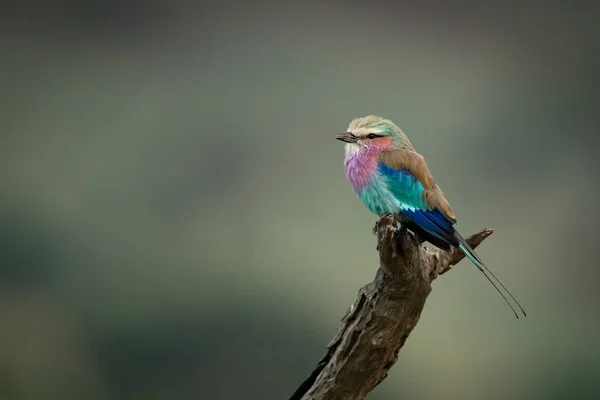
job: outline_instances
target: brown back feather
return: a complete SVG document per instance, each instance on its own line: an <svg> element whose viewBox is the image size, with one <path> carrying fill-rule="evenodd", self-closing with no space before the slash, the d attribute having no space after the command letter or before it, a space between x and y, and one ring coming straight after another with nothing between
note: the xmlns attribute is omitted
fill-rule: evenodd
<svg viewBox="0 0 600 400"><path fill-rule="evenodd" d="M408 150L394 150L383 152L380 156L380 160L385 164L395 169L401 169L408 170L424 187L423 197L430 209L437 208L447 216L453 222L457 221L455 215L448 201L439 187L435 182L431 173L423 157L414 151Z"/></svg>

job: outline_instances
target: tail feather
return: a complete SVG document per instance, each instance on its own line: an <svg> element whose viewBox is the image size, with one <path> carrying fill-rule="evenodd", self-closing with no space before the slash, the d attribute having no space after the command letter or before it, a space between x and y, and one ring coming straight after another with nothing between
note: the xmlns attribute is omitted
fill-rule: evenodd
<svg viewBox="0 0 600 400"><path fill-rule="evenodd" d="M515 315L517 319L519 318L515 309L495 283L487 274L488 272L495 280L501 286L517 305L525 317L527 315L523 308L517 300L498 278L487 268L481 259L461 235L455 230L454 235L458 242L461 249L473 264L477 267L503 298Z"/></svg>
<svg viewBox="0 0 600 400"><path fill-rule="evenodd" d="M406 223L407 227L422 238L422 239L427 241L439 248L446 251L450 251L452 249L452 245L445 240L441 239L430 233L426 230L422 228L414 222L410 222Z"/></svg>
<svg viewBox="0 0 600 400"><path fill-rule="evenodd" d="M452 246L458 246L494 287L509 306L517 318L519 317L515 309L504 294L499 288L494 281L495 280L500 286L519 307L524 316L526 316L525 311L517 300L497 277L486 267L484 263L462 236L454 229L453 223L444 216L438 209L428 210L418 210L406 208L401 212L411 220L412 224L417 227L418 233L425 233L424 238L428 240L433 244L443 249ZM441 242L445 245L440 246ZM494 279L493 281L490 276Z"/></svg>

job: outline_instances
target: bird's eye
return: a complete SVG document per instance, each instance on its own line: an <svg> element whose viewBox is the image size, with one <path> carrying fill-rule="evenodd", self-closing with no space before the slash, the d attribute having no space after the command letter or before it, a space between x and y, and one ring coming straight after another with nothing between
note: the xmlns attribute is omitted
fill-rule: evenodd
<svg viewBox="0 0 600 400"><path fill-rule="evenodd" d="M366 138L370 139L374 139L378 137L378 135L372 133L366 136L368 137Z"/></svg>

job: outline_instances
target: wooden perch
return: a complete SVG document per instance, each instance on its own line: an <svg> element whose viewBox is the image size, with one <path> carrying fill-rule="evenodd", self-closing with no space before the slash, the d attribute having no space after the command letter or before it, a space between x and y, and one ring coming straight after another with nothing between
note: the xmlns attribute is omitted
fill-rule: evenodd
<svg viewBox="0 0 600 400"><path fill-rule="evenodd" d="M288 400L361 400L387 376L388 371L397 361L399 351L418 322L433 280L464 258L464 254L457 248L450 252L434 249L428 249L420 247L421 241L404 227L399 228L396 219L390 215L385 215L376 223L374 230L377 234L380 265L374 281L360 289L358 296L344 317L338 332L328 346L327 352L310 375ZM467 238L468 243L474 248L493 233L492 229L485 229Z"/></svg>

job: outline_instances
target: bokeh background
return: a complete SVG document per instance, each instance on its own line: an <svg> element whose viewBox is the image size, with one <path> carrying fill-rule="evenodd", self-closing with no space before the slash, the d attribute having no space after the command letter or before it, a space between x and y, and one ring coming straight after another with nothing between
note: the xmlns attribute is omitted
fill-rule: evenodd
<svg viewBox="0 0 600 400"><path fill-rule="evenodd" d="M465 261L437 281L420 320L387 379L367 397L372 400L481 398L488 399L588 399L600 397L600 299L597 245L599 183L599 4L592 2L442 2L322 1L290 2L92 1L37 1L7 3L0 17L0 183L0 399L286 399L315 366L360 287L373 279L378 263L372 227L376 219L357 201L343 175L343 145L333 139L353 117L377 113L397 121L423 155L458 215L463 235L488 226L496 231L478 253L521 301L531 316L518 321L481 275Z"/></svg>

